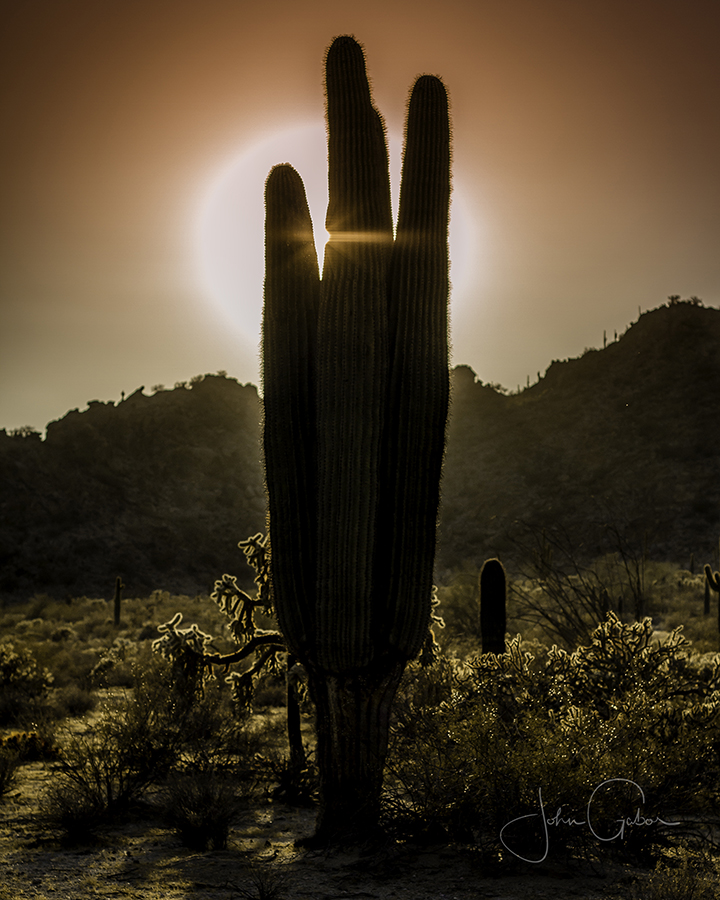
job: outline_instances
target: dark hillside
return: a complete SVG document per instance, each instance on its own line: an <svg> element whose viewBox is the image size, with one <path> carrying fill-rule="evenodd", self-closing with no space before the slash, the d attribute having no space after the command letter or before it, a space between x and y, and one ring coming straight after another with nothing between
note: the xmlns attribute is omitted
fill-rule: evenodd
<svg viewBox="0 0 720 900"><path fill-rule="evenodd" d="M691 552L714 559L720 524L720 311L688 303L678 303L645 313L624 335L603 350L589 350L580 358L552 363L542 379L517 395L504 396L474 381L473 371L461 366L454 373L455 393L446 464L441 539L443 564L454 565L465 559L481 560L497 549L507 549L505 535L513 536L513 521L520 520L538 527L562 525L592 553L595 530L592 524L604 519L620 526L630 524L648 536L650 555L687 562Z"/></svg>
<svg viewBox="0 0 720 900"><path fill-rule="evenodd" d="M43 591L59 594L110 593L116 574L122 575L129 592L140 593L160 588L191 593L209 589L214 578L226 571L246 574L237 541L264 528L264 496L260 458L260 407L256 387L211 374L189 386L147 396L139 389L119 405L92 401L84 412L73 411L48 426L46 440L0 435L0 589L7 595L25 595Z"/></svg>
<svg viewBox="0 0 720 900"><path fill-rule="evenodd" d="M443 488L438 566L441 571L468 562L477 564L498 553L511 562L521 521L537 528L563 526L588 555L604 550L597 525L610 522L648 540L650 556L687 563L691 554L716 566L720 516L720 310L680 302L645 313L623 336L602 350L589 350L581 358L553 363L536 385L510 397L477 382L468 366L456 367ZM249 576L236 542L264 528L265 506L260 458L260 405L255 387L216 375L148 397L139 390L119 404L92 402L84 412L74 411L48 426L47 438L0 435L0 597L21 597L44 591L59 596L90 594L109 597L119 573L127 585L127 593L139 594L158 588L191 593L206 591L223 571Z"/></svg>

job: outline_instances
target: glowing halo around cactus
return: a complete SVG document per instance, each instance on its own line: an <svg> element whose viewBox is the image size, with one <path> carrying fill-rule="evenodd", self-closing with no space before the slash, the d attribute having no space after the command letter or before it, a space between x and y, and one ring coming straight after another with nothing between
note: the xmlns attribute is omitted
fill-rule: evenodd
<svg viewBox="0 0 720 900"><path fill-rule="evenodd" d="M233 159L212 182L204 195L199 212L196 241L197 265L201 285L205 293L216 305L224 318L255 344L259 341L263 294L264 264L264 185L271 168L278 163L289 162L302 177L309 203L319 261L322 267L324 246L329 237L324 227L328 196L327 171L327 142L325 124L319 122L285 129L251 145ZM450 229L451 281L455 296L465 293L475 272L475 227L467 203L463 201L461 188L455 178ZM397 218L402 147L400 132L389 135L393 216Z"/></svg>

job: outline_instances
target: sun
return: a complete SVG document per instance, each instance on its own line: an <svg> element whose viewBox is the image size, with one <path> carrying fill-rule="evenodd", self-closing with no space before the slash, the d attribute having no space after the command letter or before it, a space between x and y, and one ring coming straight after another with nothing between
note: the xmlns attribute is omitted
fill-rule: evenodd
<svg viewBox="0 0 720 900"><path fill-rule="evenodd" d="M198 275L203 292L213 304L226 325L238 330L253 343L259 343L262 313L264 269L264 184L271 168L278 163L291 163L303 179L310 209L318 258L322 267L325 244L329 238L324 226L328 198L326 130L322 122L313 122L282 130L249 146L229 162L209 186L202 199L197 220L196 250ZM454 179L450 233L451 280L454 292L465 283L472 268L472 218ZM390 132L389 141L391 189L394 220L398 210L402 145L401 135Z"/></svg>

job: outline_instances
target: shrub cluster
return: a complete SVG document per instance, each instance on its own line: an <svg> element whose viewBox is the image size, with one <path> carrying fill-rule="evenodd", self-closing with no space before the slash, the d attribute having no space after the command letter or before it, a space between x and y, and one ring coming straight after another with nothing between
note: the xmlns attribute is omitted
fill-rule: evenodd
<svg viewBox="0 0 720 900"><path fill-rule="evenodd" d="M33 713L43 704L53 679L51 673L40 667L32 652L25 649L17 649L11 642L2 642L0 646L0 726L18 722L22 717L32 718Z"/></svg>
<svg viewBox="0 0 720 900"><path fill-rule="evenodd" d="M625 625L613 613L593 632L590 643L572 652L535 644L531 653L517 636L504 655L485 654L468 661L464 668L441 659L430 671L410 670L401 689L393 729L387 795L388 809L397 824L478 844L503 854L538 860L547 849L600 846L595 833L606 840L622 828L622 836L604 846L638 850L698 828L704 817L718 808L720 765L720 656L693 656L678 628L663 640L654 639L650 620ZM588 803L594 797L588 826Z"/></svg>
<svg viewBox="0 0 720 900"><path fill-rule="evenodd" d="M230 827L242 807L242 800L234 783L215 768L192 768L182 772L172 772L165 786L163 796L164 811L167 822L177 831L184 846L194 850L217 850L226 849Z"/></svg>
<svg viewBox="0 0 720 900"><path fill-rule="evenodd" d="M57 766L58 771L44 799L44 811L47 819L73 840L82 839L126 811L146 794L149 788L164 781L175 767L195 764L207 769L215 765L232 739L225 711L220 709L220 697L210 688L203 698L186 695L171 678L170 664L156 658L151 665L136 673L134 691L130 696L123 694L107 703L97 724L81 734L67 734L62 742L62 754ZM204 794L198 801L202 805L207 799Z"/></svg>

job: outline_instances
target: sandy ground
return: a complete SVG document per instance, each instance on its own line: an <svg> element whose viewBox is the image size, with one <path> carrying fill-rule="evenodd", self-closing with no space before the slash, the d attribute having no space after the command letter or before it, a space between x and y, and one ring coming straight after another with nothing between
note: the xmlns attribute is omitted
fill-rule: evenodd
<svg viewBox="0 0 720 900"><path fill-rule="evenodd" d="M551 900L629 898L634 871L608 863L574 868L561 865L523 865L505 872L484 870L470 852L445 848L412 849L406 846L393 846L365 857L360 853L320 853L295 850L294 841L313 832L314 811L259 803L247 809L231 832L228 850L201 853L185 850L176 834L155 817L150 804L143 815L105 831L94 845L68 848L44 827L37 814L37 801L53 772L47 764L33 763L21 767L16 784L0 809L0 900L19 898L58 898L80 900L88 897L177 900L184 898L203 900L339 900L343 898L371 898L405 900L527 900Z"/></svg>

